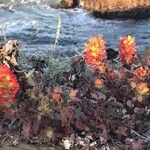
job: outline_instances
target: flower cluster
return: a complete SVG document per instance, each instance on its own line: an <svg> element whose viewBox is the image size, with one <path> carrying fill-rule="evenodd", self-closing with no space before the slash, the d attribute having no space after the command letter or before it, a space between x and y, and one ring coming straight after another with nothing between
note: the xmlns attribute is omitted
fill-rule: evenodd
<svg viewBox="0 0 150 150"><path fill-rule="evenodd" d="M138 78L142 78L146 77L148 73L146 72L148 72L146 68L143 66L139 66L141 67L137 67L137 68L133 70L133 74Z"/></svg>
<svg viewBox="0 0 150 150"><path fill-rule="evenodd" d="M103 81L100 79L96 79L95 82L95 88L100 89L98 88L102 88L103 84Z"/></svg>
<svg viewBox="0 0 150 150"><path fill-rule="evenodd" d="M130 84L133 89L137 89L135 90L139 93L137 94L143 95L147 94L149 91L148 84L144 82L134 83L136 82L131 82Z"/></svg>
<svg viewBox="0 0 150 150"><path fill-rule="evenodd" d="M148 67L144 66L140 66L136 68L135 67L132 71L131 69L133 75L133 79L132 77L133 81L130 84L132 88L133 88L136 93L137 100L140 102L142 102L145 97L145 96L149 95L149 93L150 89L148 84L148 80L147 80L149 76L148 69Z"/></svg>
<svg viewBox="0 0 150 150"><path fill-rule="evenodd" d="M105 49L105 41L101 36L97 36L89 39L88 43L86 44L85 53L85 60L86 64L90 65L92 68L93 69L97 69L101 72L104 72L106 68L106 63L103 63L103 62L107 57L107 55ZM123 65L130 65L134 60L137 56L136 55L136 47L135 38L131 36L124 36L120 38L119 45L119 54L120 60Z"/></svg>
<svg viewBox="0 0 150 150"><path fill-rule="evenodd" d="M122 36L124 37L120 38L119 45L119 56L122 64L127 65L131 64L136 57L136 49L135 38L131 36Z"/></svg>
<svg viewBox="0 0 150 150"><path fill-rule="evenodd" d="M137 84L136 87L137 92L141 95L143 95L149 92L148 84L143 82L141 82Z"/></svg>
<svg viewBox="0 0 150 150"><path fill-rule="evenodd" d="M93 37L90 39L89 40L86 46L85 53L85 60L86 64L90 64L88 65L92 66L93 69L97 69L96 68L100 70L101 71L103 71L105 68L105 64L102 63L103 60L107 58L107 56L105 50L105 41L102 37L98 36L97 37Z"/></svg>
<svg viewBox="0 0 150 150"><path fill-rule="evenodd" d="M10 103L11 105L14 101L15 100L15 96L19 88L19 85L17 81L16 77L12 72L10 69L10 68L5 65L1 65L0 68L0 106L10 106Z"/></svg>
<svg viewBox="0 0 150 150"><path fill-rule="evenodd" d="M129 36L122 36L119 41L119 56L120 60L121 61L117 62L122 64L121 67L117 68L111 61L107 60L107 56L109 56L109 54L107 50L105 52L105 42L103 38L99 36L95 37L92 37L88 42L86 46L85 53L85 60L86 64L90 65L92 68L94 72L98 70L100 72L96 72L99 74L95 74L93 75L98 75L98 77L95 81L94 85L96 89L100 89L103 90L102 86L108 89L108 91L115 91L114 86L117 90L117 88L121 89L120 85L122 85L122 87L127 87L126 85L126 81L129 81L131 87L126 89L126 92L133 92L132 95L135 95L136 100L140 102L144 101L144 100L148 99L150 89L148 81L149 81L149 70L148 66L141 65L141 66L131 65L132 64L137 57L136 51L136 47L135 38L131 36L127 35ZM113 89L110 88L113 84ZM129 66L130 64L131 66L127 68L125 67ZM115 96L116 93L111 94ZM120 101L120 98L118 98L118 101ZM109 86L110 82L112 85ZM103 73L101 74L98 73Z"/></svg>

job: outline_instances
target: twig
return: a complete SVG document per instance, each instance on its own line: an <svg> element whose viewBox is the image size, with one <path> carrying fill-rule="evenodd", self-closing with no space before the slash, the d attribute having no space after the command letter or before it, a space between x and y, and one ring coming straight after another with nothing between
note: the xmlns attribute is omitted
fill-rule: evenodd
<svg viewBox="0 0 150 150"><path fill-rule="evenodd" d="M55 44L53 45L57 45L58 44L58 40L60 36L61 26L61 17L59 17L58 20L57 32L56 33Z"/></svg>
<svg viewBox="0 0 150 150"><path fill-rule="evenodd" d="M48 50L51 52L51 51L55 51L56 46L58 43L58 39L60 38L61 26L61 17L59 15L57 28L55 41L53 46L52 49Z"/></svg>
<svg viewBox="0 0 150 150"><path fill-rule="evenodd" d="M13 120L9 126L9 129L6 133L6 134L5 138L2 139L0 143L2 146L3 144L7 139L9 136L10 138L10 134L12 130L13 129L10 129L13 124L15 123L18 118L14 119ZM2 130L4 131L3 128Z"/></svg>
<svg viewBox="0 0 150 150"><path fill-rule="evenodd" d="M140 134L133 130L131 130L131 134L135 134L136 135L144 140L144 142L149 142L150 141L150 137L146 137L142 135L140 135Z"/></svg>

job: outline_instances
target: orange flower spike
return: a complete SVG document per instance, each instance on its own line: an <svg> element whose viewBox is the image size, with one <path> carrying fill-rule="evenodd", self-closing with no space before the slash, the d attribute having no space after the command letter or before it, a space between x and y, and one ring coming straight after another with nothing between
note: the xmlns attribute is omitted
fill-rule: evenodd
<svg viewBox="0 0 150 150"><path fill-rule="evenodd" d="M95 37L92 37L88 42L86 46L85 53L85 59L86 63L92 66L93 66L97 64L97 62L101 61L107 58L107 56L105 50L105 42L103 38L99 36Z"/></svg>
<svg viewBox="0 0 150 150"><path fill-rule="evenodd" d="M16 94L19 89L19 84L18 84L16 76L15 76L8 66L4 65L1 65L0 68L0 105L3 106L10 106L10 104L12 104L14 102Z"/></svg>
<svg viewBox="0 0 150 150"><path fill-rule="evenodd" d="M98 37L96 37L89 40L89 48L91 52L91 54L93 57L97 57L100 53L103 53L103 51L105 48L105 42L102 38Z"/></svg>
<svg viewBox="0 0 150 150"><path fill-rule="evenodd" d="M102 80L98 79L96 79L95 82L95 87L98 88L102 88L103 82Z"/></svg>
<svg viewBox="0 0 150 150"><path fill-rule="evenodd" d="M127 65L131 64L136 57L136 47L135 38L131 36L125 36L121 38L120 37L119 46L119 56L121 60L122 64L127 64Z"/></svg>
<svg viewBox="0 0 150 150"><path fill-rule="evenodd" d="M146 71L145 67L141 66L133 70L133 74L137 76L138 78L142 78L147 76L147 69Z"/></svg>
<svg viewBox="0 0 150 150"><path fill-rule="evenodd" d="M139 94L143 95L148 93L150 89L148 87L147 83L141 82L142 83L138 83L136 86L136 90L137 90Z"/></svg>

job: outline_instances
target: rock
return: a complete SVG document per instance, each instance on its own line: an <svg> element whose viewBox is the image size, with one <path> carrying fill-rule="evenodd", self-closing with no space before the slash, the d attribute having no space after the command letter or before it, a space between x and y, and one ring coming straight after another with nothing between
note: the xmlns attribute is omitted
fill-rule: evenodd
<svg viewBox="0 0 150 150"><path fill-rule="evenodd" d="M73 5L73 0L66 0L67 6L68 7L72 7Z"/></svg>
<svg viewBox="0 0 150 150"><path fill-rule="evenodd" d="M80 0L79 5L85 9L92 11L94 16L104 18L108 18L112 19L117 18L136 18L134 19L150 18L150 0L93 0Z"/></svg>
<svg viewBox="0 0 150 150"><path fill-rule="evenodd" d="M65 8L73 8L78 6L79 4L79 0L61 0L60 5L60 7Z"/></svg>

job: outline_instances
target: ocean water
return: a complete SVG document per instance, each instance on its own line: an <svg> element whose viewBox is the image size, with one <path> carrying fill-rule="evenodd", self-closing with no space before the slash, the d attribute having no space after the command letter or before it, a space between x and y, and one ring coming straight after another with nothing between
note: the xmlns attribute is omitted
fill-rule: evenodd
<svg viewBox="0 0 150 150"><path fill-rule="evenodd" d="M45 51L51 48L55 41L57 29L58 19L60 16L61 20L61 30L59 39L56 47L56 51L61 54L70 54L80 51L84 50L84 45L89 38L96 35L103 35L107 43L107 47L111 47L117 49L118 45L118 40L121 36L126 35L131 35L135 36L137 45L137 49L140 54L144 50L146 46L150 46L150 19L136 20L131 19L125 20L110 20L95 18L88 12L80 8L70 9L67 10L63 9L56 9L51 7L52 5L54 6L58 5L58 1L54 0L0 0L0 40L1 44L5 40L15 39L19 41L22 46L22 50L34 53L34 51Z"/></svg>

